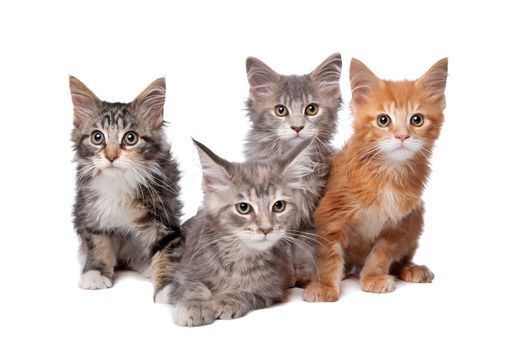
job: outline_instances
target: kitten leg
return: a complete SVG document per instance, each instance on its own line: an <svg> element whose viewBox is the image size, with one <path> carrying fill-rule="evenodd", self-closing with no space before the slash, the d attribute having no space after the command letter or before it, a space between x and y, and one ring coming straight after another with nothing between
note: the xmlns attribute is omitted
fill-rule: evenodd
<svg viewBox="0 0 525 350"><path fill-rule="evenodd" d="M433 281L434 275L431 270L427 267L423 265L417 265L412 262L412 258L415 252L410 254L399 262L394 263L389 272L402 280L407 282L420 283L429 283Z"/></svg>
<svg viewBox="0 0 525 350"><path fill-rule="evenodd" d="M423 226L423 209L420 207L405 217L399 225L393 229L388 229L383 231L366 259L364 266L360 274L360 281L362 289L367 292L382 293L394 291L395 285L395 277L389 274L393 263L409 255L413 255L417 247L417 243ZM406 277L408 277L408 273L413 271L410 265L406 265ZM399 270L402 274L403 267Z"/></svg>
<svg viewBox="0 0 525 350"><path fill-rule="evenodd" d="M188 327L205 325L213 323L216 318L214 310L211 305L208 301L198 300L188 300L179 302L175 305L174 312L174 322L179 326L188 326Z"/></svg>
<svg viewBox="0 0 525 350"><path fill-rule="evenodd" d="M116 263L116 258L113 249L110 236L103 234L94 234L86 232L82 234L83 243L87 249L86 260L79 284L80 288L87 289L104 289L112 286L112 280Z"/></svg>

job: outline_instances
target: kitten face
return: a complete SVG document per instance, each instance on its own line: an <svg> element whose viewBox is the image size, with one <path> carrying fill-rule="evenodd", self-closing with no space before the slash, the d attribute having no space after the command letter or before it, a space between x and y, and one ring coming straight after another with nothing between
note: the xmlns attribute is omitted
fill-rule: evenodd
<svg viewBox="0 0 525 350"><path fill-rule="evenodd" d="M199 152L203 169L203 180L204 202L206 210L216 217L221 226L221 230L228 238L238 241L247 247L259 251L263 251L269 249L282 239L287 239L288 228L294 224L297 210L292 192L294 187L289 183L300 172L303 176L312 171L306 167L308 160L304 150L310 144L310 140L305 140L291 151L286 157L271 162L263 161L255 161L239 164L227 162L214 154L202 144L195 142Z"/></svg>
<svg viewBox="0 0 525 350"><path fill-rule="evenodd" d="M413 81L392 81L380 80L362 63L354 59L351 65L352 101L352 110L355 117L354 126L356 134L371 154L381 153L384 158L393 162L403 162L412 158L417 154L421 154L426 157L430 155L434 142L438 138L443 120L443 110L445 106L444 90L446 85L447 67L447 59L442 60L437 63L424 75L420 79Z"/></svg>
<svg viewBox="0 0 525 350"><path fill-rule="evenodd" d="M246 62L247 73L250 86L250 96L247 103L249 114L254 126L262 141L278 141L296 144L307 138L317 137L323 140L328 140L335 129L337 111L341 102L339 83L341 64L341 58L339 54L334 54L328 58L310 74L301 76L293 75L288 76L280 75L258 59L249 56Z"/></svg>
<svg viewBox="0 0 525 350"><path fill-rule="evenodd" d="M84 171L111 176L126 173L139 177L150 172L151 168L155 166L160 150L166 148L162 127L162 115L165 93L165 84L163 79L156 80L131 103L111 103L100 101L83 83L71 76L70 85L75 110L74 127L72 137L75 147L77 160Z"/></svg>

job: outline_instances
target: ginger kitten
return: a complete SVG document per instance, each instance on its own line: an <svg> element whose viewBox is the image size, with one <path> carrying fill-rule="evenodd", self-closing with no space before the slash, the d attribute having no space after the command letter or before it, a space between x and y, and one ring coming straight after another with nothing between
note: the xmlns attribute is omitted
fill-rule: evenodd
<svg viewBox="0 0 525 350"><path fill-rule="evenodd" d="M424 206L421 198L427 178L430 172L429 161L434 143L440 133L445 105L444 91L446 84L448 62L446 58L438 62L420 78L414 81L391 81L378 79L362 62L352 59L350 73L352 95L351 107L355 118L353 126L355 133L342 150L335 155L331 162L332 166L325 193L315 213L315 223L323 244L318 245L317 255L320 278L308 286L303 297L307 301L337 301L340 293L340 282L352 268L360 269L360 283L363 291L381 293L393 291L396 277L409 282L431 282L434 276L428 268L412 262L423 227Z"/></svg>

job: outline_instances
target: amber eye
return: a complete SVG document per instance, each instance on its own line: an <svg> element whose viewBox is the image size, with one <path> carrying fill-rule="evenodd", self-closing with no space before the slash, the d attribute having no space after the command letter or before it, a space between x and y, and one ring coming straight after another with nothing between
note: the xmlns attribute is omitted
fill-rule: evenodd
<svg viewBox="0 0 525 350"><path fill-rule="evenodd" d="M289 113L287 107L283 105L276 105L274 109L275 114L279 117L283 117L288 115Z"/></svg>
<svg viewBox="0 0 525 350"><path fill-rule="evenodd" d="M250 204L243 202L236 204L236 209L240 214L245 215L251 212L252 208Z"/></svg>
<svg viewBox="0 0 525 350"><path fill-rule="evenodd" d="M317 114L319 110L319 109L318 105L314 103L309 103L311 104L308 104L305 110L305 113L310 116L313 116Z"/></svg>
<svg viewBox="0 0 525 350"><path fill-rule="evenodd" d="M131 131L125 134L123 139L124 143L131 146L136 144L137 143L139 138L137 134L135 132L131 132Z"/></svg>
<svg viewBox="0 0 525 350"><path fill-rule="evenodd" d="M97 130L93 132L91 136L91 142L95 145L99 145L103 143L104 141L104 136L102 132Z"/></svg>
<svg viewBox="0 0 525 350"><path fill-rule="evenodd" d="M389 125L391 120L389 116L385 114L380 114L377 118L377 122L380 127L384 128L388 126Z"/></svg>
<svg viewBox="0 0 525 350"><path fill-rule="evenodd" d="M273 204L273 211L276 212L283 212L286 206L286 202L281 200L277 201Z"/></svg>
<svg viewBox="0 0 525 350"><path fill-rule="evenodd" d="M424 118L423 115L419 114L413 114L410 119L410 123L415 126L418 127L422 126L424 122Z"/></svg>

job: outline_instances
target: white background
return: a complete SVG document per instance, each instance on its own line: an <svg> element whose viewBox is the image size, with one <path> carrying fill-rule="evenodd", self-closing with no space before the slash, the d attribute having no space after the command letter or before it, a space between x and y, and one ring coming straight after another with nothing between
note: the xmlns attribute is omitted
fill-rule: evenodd
<svg viewBox="0 0 525 350"><path fill-rule="evenodd" d="M523 268L524 162L523 154L525 57L523 50L524 10L505 1L478 2L368 1L297 1L227 2L223 0L175 5L176 1L87 1L83 2L25 1L0 4L0 114L1 186L0 259L3 276L0 287L0 348L113 349L205 348L253 349L318 348L395 348L412 349L473 348L523 348L524 280ZM333 52L341 52L344 62L341 82L345 105L339 116L339 132L333 144L339 148L351 133L350 125L348 68L351 57L362 59L379 77L394 79L417 78L440 58L449 56L446 121L433 158L433 172L424 197L427 203L426 226L416 261L428 265L437 276L431 285L399 284L396 291L385 296L361 292L357 280L344 281L342 300L329 304L307 304L301 300L302 291L294 289L288 303L265 310L255 311L236 321L218 321L213 325L189 330L173 325L169 307L153 304L151 283L132 273L121 274L113 288L101 291L82 291L78 287L77 239L70 220L74 194L74 170L71 147L72 107L68 87L69 73L85 82L98 96L109 101L130 101L156 77L167 77L166 119L170 122L168 134L184 175L182 182L185 218L194 213L200 203L200 170L190 136L200 140L226 159L242 161L242 142L248 126L243 108L248 89L245 73L245 59L249 54L260 58L282 74L307 73Z"/></svg>

